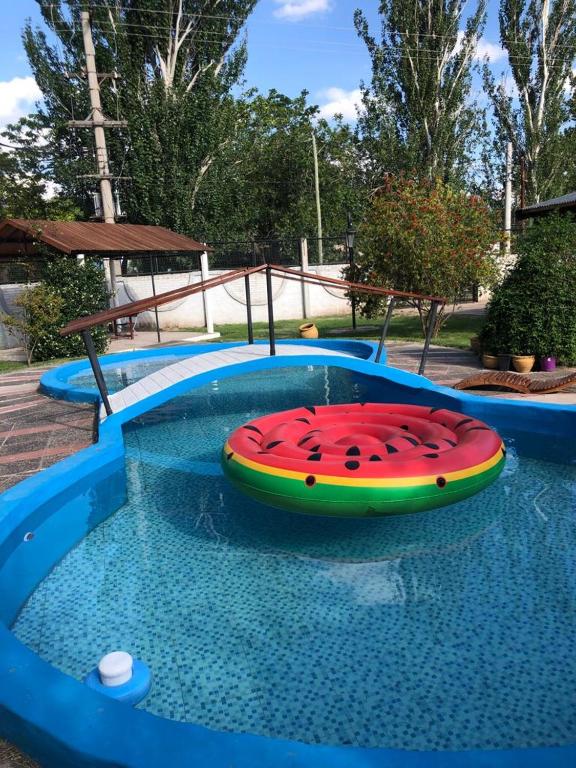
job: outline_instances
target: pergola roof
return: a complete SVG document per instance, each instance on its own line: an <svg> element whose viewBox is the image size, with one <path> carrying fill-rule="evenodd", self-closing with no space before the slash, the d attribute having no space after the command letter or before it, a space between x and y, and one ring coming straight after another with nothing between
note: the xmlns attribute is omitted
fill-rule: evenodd
<svg viewBox="0 0 576 768"><path fill-rule="evenodd" d="M210 251L214 250L206 245L162 227L146 225L120 224L110 224L90 222L13 219L6 219L0 222L0 254L19 254L34 253L34 245L42 243L63 253L70 254L102 255L111 254L174 252L184 253Z"/></svg>
<svg viewBox="0 0 576 768"><path fill-rule="evenodd" d="M516 220L521 220L535 217L556 211L562 212L567 211L571 211L576 212L576 191L563 196L547 200L522 208L516 210L515 216Z"/></svg>

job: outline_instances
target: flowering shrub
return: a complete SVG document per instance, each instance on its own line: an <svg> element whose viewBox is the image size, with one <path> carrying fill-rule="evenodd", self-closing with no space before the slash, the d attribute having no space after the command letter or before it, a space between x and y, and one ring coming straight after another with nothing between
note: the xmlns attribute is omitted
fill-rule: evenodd
<svg viewBox="0 0 576 768"><path fill-rule="evenodd" d="M392 289L446 298L448 304L439 310L434 330L436 334L462 296L475 284L491 286L497 276L493 254L496 232L491 212L481 198L456 191L439 181L432 182L390 177L377 192L359 233L360 262L348 272L354 280ZM364 315L372 317L382 313L384 300L379 297L358 297L358 303ZM412 301L411 305L418 308L424 331L431 303Z"/></svg>

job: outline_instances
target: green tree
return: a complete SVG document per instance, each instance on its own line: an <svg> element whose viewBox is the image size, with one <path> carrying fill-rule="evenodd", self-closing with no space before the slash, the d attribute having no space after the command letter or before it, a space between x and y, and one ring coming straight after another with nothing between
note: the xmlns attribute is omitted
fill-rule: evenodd
<svg viewBox="0 0 576 768"><path fill-rule="evenodd" d="M486 12L486 0L480 0L466 22L464 30L460 31L464 0L417 0L407 3L402 0L381 0L379 7L381 19L381 37L380 42L371 34L366 16L358 9L355 13L355 25L359 35L366 45L371 59L372 75L370 85L361 84L364 111L359 117L358 128L365 150L365 165L371 184L378 185L386 172L414 171L421 176L460 180L466 176L476 143L473 138L480 127L478 108L470 103L471 75L476 45L484 24Z"/></svg>
<svg viewBox="0 0 576 768"><path fill-rule="evenodd" d="M124 189L124 204L131 222L161 224L191 235L196 228L196 202L201 188L220 153L233 138L236 129L234 101L229 93L241 76L246 58L246 44L237 39L257 0L127 0L121 4L95 1L90 5L98 71L120 75L102 85L103 110L109 117L127 119L128 129L108 132L111 172L132 178ZM89 185L79 177L95 171L93 138L89 129L71 131L66 124L69 119L86 117L90 112L86 85L78 75L85 68L80 15L86 4L83 0L57 0L49 4L37 0L45 23L57 38L57 45L50 44L44 31L27 24L24 31L24 43L34 75L45 99L41 113L53 130L55 179L83 206L85 213L90 213Z"/></svg>
<svg viewBox="0 0 576 768"><path fill-rule="evenodd" d="M568 143L562 139L569 115L569 99L576 83L576 77L572 69L576 54L576 0L501 0L499 16L501 44L506 49L518 98L507 89L504 79L498 85L488 68L484 68L484 83L494 108L498 127L507 140L512 141L517 155L525 157L528 183L528 200L532 202L566 191L564 171L574 156L568 153Z"/></svg>
<svg viewBox="0 0 576 768"><path fill-rule="evenodd" d="M319 108L308 104L306 91L293 99L272 90L267 96L256 93L236 105L240 113L236 136L215 164L212 175L200 192L198 210L205 221L205 232L208 239L250 239L284 237L305 234L313 238L317 232L312 134L316 134L324 233L334 234L342 232L346 225L346 213L349 209L356 217L361 213L365 192L358 185L358 157L353 132L338 119L332 125L318 116Z"/></svg>
<svg viewBox="0 0 576 768"><path fill-rule="evenodd" d="M45 125L39 116L31 115L22 118L15 124L7 126L0 134L0 218L10 218L71 219L77 218L80 212L71 200L63 196L58 189L51 188L50 181L51 177L50 164L51 149L47 141L43 140Z"/></svg>
<svg viewBox="0 0 576 768"><path fill-rule="evenodd" d="M434 333L436 334L451 313L451 309L473 284L491 286L497 273L492 251L496 233L493 218L487 206L479 197L455 191L440 181L416 180L390 177L376 193L361 229L359 247L362 257L353 270L356 281L392 289L445 298L448 303L439 310ZM361 297L359 303L365 316L373 317L383 311L382 297ZM430 303L415 301L408 302L418 310L425 331Z"/></svg>

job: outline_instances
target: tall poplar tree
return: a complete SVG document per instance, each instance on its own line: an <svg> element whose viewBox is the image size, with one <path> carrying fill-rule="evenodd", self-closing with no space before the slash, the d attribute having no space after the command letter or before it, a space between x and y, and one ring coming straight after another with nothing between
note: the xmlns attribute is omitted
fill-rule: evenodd
<svg viewBox="0 0 576 768"><path fill-rule="evenodd" d="M379 9L381 20L380 42L371 34L368 22L362 11L356 10L354 18L357 32L366 45L371 58L372 72L371 83L361 85L363 110L357 125L366 151L366 168L374 184L380 183L383 173L406 171L429 177L441 177L445 180L461 179L466 175L472 152L472 138L481 125L478 110L470 103L472 70L476 46L484 25L486 13L486 0L479 0L464 25L462 17L465 0L380 0Z"/></svg>
<svg viewBox="0 0 576 768"><path fill-rule="evenodd" d="M92 0L90 6L98 72L118 75L102 82L103 111L111 118L128 120L126 130L107 131L112 173L130 178L124 188L124 203L131 221L166 225L189 234L195 230L195 206L201 186L222 149L232 140L236 127L236 106L230 90L240 79L246 59L246 43L239 39L244 23L258 0ZM62 187L90 211L88 192L93 185L80 178L95 171L93 139L89 129L70 131L65 122L90 115L87 85L81 77L85 62L79 13L86 8L85 0L37 0L44 21L57 38L56 45L49 42L44 31L27 24L24 31L24 42L34 75L43 93L47 122L52 126L55 150L54 173Z"/></svg>
<svg viewBox="0 0 576 768"><path fill-rule="evenodd" d="M533 202L566 191L564 170L573 164L573 154L569 150L571 142L565 140L564 134L568 124L570 96L574 94L576 79L573 69L576 57L576 0L501 0L499 16L501 44L507 52L510 67L517 94L510 92L503 81L497 84L489 70L485 67L484 80L494 108L500 132L513 143L517 155L525 158L527 177L527 200Z"/></svg>

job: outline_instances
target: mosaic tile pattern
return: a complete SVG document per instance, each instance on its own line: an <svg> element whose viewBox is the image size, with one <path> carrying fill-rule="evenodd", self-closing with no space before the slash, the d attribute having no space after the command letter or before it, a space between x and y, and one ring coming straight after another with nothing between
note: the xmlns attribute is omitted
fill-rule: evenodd
<svg viewBox="0 0 576 768"><path fill-rule="evenodd" d="M219 473L218 458L223 439L238 425L265 412L309 404L394 399L396 392L343 370L315 367L272 371L213 383L142 417L127 430L130 502L97 528L60 563L29 599L14 627L17 636L49 662L81 679L104 652L122 647L152 665L154 688L142 706L156 714L221 730L243 731L315 743L443 750L561 745L576 739L576 610L576 572L575 467L518 456L519 435L510 440L507 467L497 483L464 503L407 517L355 521L304 517L264 507L238 494Z"/></svg>

